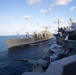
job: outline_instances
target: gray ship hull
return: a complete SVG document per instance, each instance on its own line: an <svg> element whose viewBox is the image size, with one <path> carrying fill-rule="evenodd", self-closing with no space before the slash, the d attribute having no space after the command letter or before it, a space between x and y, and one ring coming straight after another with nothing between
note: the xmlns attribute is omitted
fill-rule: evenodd
<svg viewBox="0 0 76 75"><path fill-rule="evenodd" d="M7 39L6 42L8 46L8 48L10 48L18 46L26 45L35 43L45 41L51 39L52 37L43 39L39 40L35 40L34 38L21 38L11 39Z"/></svg>

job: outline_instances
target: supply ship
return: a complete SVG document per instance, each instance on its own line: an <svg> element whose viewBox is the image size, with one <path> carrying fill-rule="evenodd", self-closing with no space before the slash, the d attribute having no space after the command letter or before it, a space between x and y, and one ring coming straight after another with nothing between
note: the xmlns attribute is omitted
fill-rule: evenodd
<svg viewBox="0 0 76 75"><path fill-rule="evenodd" d="M53 38L52 34L48 31L48 27L45 27L45 30L38 33L38 34L35 32L34 32L32 37L31 37L28 35L26 35L26 38L18 38L10 39L6 39L6 42L8 46L8 48L16 47L16 46L29 45L35 43L44 41L49 40Z"/></svg>

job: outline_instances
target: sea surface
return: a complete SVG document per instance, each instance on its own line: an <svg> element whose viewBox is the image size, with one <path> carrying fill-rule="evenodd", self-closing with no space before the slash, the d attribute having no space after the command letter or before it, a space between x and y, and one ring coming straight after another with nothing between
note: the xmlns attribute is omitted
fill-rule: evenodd
<svg viewBox="0 0 76 75"><path fill-rule="evenodd" d="M17 38L18 38L18 37L18 36L0 36L0 75L20 75L24 72L27 71L31 71L32 70L32 66L33 64L27 62L19 61L16 60L20 60L33 60L31 59L37 60L41 58L43 58L43 50L45 47L49 47L47 45L47 42L42 42L31 45L26 46L22 47L12 48L13 49L8 49L8 47L5 41L6 39ZM19 36L19 39L20 38L26 38L24 37L26 36L23 35Z"/></svg>

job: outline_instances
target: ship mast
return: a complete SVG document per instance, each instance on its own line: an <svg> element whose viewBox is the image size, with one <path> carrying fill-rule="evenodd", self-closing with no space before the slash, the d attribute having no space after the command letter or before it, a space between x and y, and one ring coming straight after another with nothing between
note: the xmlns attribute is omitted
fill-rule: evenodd
<svg viewBox="0 0 76 75"><path fill-rule="evenodd" d="M19 33L17 33L18 37L19 39Z"/></svg>
<svg viewBox="0 0 76 75"><path fill-rule="evenodd" d="M61 20L57 19L57 22L54 22L58 24L58 30L59 28L60 21Z"/></svg>
<svg viewBox="0 0 76 75"><path fill-rule="evenodd" d="M60 21L58 18L58 28L59 30L59 25Z"/></svg>
<svg viewBox="0 0 76 75"><path fill-rule="evenodd" d="M74 19L72 18L70 18L69 20L70 22L70 24L71 26Z"/></svg>
<svg viewBox="0 0 76 75"><path fill-rule="evenodd" d="M26 32L26 37L29 38L29 32Z"/></svg>

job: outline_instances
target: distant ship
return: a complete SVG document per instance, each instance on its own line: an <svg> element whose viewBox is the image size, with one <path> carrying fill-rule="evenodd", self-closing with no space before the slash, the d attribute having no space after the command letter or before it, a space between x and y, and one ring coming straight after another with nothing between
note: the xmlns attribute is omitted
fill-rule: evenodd
<svg viewBox="0 0 76 75"><path fill-rule="evenodd" d="M41 32L38 34L35 32L34 32L32 37L29 37L28 33L27 32L26 38L20 38L10 39L6 39L6 42L8 46L8 48L10 48L18 46L27 45L39 42L45 41L53 38L52 34L48 31L48 27L45 27L45 30Z"/></svg>

